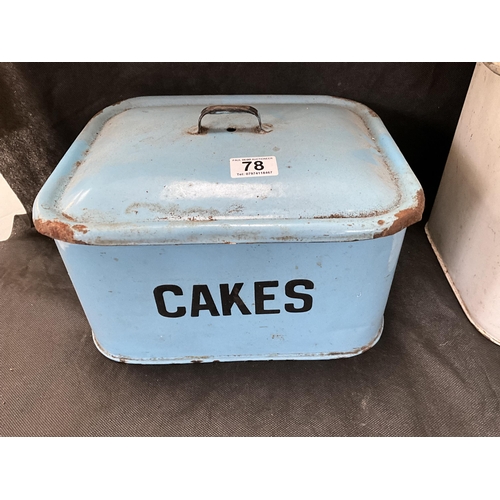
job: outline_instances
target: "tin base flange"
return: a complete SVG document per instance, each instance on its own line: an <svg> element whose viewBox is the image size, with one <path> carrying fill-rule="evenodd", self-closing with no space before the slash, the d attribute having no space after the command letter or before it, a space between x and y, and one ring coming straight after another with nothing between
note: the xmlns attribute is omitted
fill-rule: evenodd
<svg viewBox="0 0 500 500"><path fill-rule="evenodd" d="M365 346L346 352L313 353L307 354L272 354L267 356L259 355L229 355L216 357L212 356L187 356L179 358L133 358L126 356L122 356L111 354L102 347L97 340L94 331L92 331L92 337L95 345L99 351L106 357L114 361L130 364L141 364L145 365L150 364L175 364L198 363L223 362L246 361L301 360L325 360L352 357L363 353L371 348L377 343L381 336L384 326L384 318L382 317L381 325L374 339Z"/></svg>
<svg viewBox="0 0 500 500"><path fill-rule="evenodd" d="M478 331L489 340L498 345L500 345L500 339L496 338L489 333L482 327L478 323L472 316L456 285L455 284L441 255L434 242L428 228L428 224L426 224L424 228L427 236L432 248L443 271L462 309L469 320Z"/></svg>

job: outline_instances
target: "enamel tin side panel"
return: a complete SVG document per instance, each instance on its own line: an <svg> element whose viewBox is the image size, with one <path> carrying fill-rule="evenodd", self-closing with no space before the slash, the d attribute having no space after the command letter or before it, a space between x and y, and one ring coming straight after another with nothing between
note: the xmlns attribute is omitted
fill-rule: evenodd
<svg viewBox="0 0 500 500"><path fill-rule="evenodd" d="M357 355L370 347L379 339L383 326L383 315L405 231L372 241L334 243L294 243L227 245L186 245L99 247L57 242L60 251L92 328L95 342L101 352L112 359L123 362L148 364L246 360L296 359L325 359Z"/></svg>

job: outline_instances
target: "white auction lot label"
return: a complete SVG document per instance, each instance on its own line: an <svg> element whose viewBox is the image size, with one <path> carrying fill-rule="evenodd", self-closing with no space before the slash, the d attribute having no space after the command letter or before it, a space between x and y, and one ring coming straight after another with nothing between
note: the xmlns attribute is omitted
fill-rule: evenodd
<svg viewBox="0 0 500 500"><path fill-rule="evenodd" d="M267 156L263 157L233 158L230 159L230 172L232 178L254 177L261 176L274 176L278 175L278 168L276 158L275 156Z"/></svg>

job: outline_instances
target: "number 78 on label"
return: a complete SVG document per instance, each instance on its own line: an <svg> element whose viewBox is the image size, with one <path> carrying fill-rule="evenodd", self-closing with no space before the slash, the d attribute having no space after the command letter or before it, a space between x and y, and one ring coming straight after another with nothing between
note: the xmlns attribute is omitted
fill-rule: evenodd
<svg viewBox="0 0 500 500"><path fill-rule="evenodd" d="M259 177L262 176L274 176L278 175L278 168L276 158L275 156L267 156L265 157L232 158L230 160L230 172L232 178Z"/></svg>

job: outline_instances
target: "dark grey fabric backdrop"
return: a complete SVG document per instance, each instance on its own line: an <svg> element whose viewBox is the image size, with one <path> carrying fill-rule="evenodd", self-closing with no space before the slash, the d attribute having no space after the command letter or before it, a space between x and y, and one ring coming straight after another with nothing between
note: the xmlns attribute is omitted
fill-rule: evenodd
<svg viewBox="0 0 500 500"><path fill-rule="evenodd" d="M500 348L481 336L465 317L442 272L419 223L408 229L385 314L385 328L379 343L361 356L342 360L258 362L149 366L120 365L103 357L92 344L91 331L53 241L17 221L12 238L0 244L0 434L6 436L494 436L500 435ZM0 167L29 210L38 189L90 117L105 106L128 97L151 94L293 93L338 95L367 103L381 116L425 188L429 211L439 181L474 66L470 63L292 64L88 64L0 64Z"/></svg>

